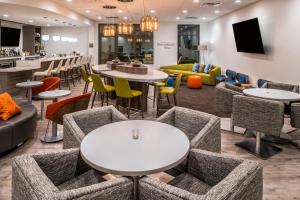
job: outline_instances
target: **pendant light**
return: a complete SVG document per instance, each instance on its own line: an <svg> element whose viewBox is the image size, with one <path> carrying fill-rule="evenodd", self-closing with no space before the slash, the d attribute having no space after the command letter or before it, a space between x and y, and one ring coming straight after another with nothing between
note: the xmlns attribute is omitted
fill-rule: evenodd
<svg viewBox="0 0 300 200"><path fill-rule="evenodd" d="M112 37L116 36L116 26L112 23L110 22L113 22L113 17L107 17L106 20L106 24L104 25L103 32L103 36L106 37Z"/></svg>
<svg viewBox="0 0 300 200"><path fill-rule="evenodd" d="M145 15L141 18L140 27L142 32L154 32L158 30L159 22L158 23L158 18L154 16L146 15L145 12L145 7L144 0L143 0L144 14Z"/></svg>

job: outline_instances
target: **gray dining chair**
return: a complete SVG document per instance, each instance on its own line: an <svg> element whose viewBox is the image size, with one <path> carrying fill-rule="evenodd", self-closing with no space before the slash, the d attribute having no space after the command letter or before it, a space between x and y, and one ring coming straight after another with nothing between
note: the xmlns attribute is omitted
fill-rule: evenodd
<svg viewBox="0 0 300 200"><path fill-rule="evenodd" d="M296 131L300 129L300 103L292 103L291 106L291 126L296 129L290 132L291 133ZM292 144L299 148L300 148L300 140L292 140Z"/></svg>
<svg viewBox="0 0 300 200"><path fill-rule="evenodd" d="M284 105L282 102L263 99L251 97L236 95L233 99L233 125L236 126L248 129L256 132L256 140L249 140L238 143L236 145L259 157L263 159L267 159L272 156L280 152L282 150L275 146L269 144L261 140L262 132L266 135L271 135L279 138L284 122Z"/></svg>
<svg viewBox="0 0 300 200"><path fill-rule="evenodd" d="M224 155L200 150L193 149L189 151L188 160L188 166L185 172L172 180L168 184L148 177L142 178L139 183L139 197L143 200L223 200L262 200L263 192L262 168L258 163L251 161L239 159Z"/></svg>
<svg viewBox="0 0 300 200"><path fill-rule="evenodd" d="M216 116L202 112L186 108L178 107L174 107L169 110L158 118L156 121L172 125L184 132L187 136L190 141L190 148L201 149L214 152L221 152L221 143L220 122L220 118Z"/></svg>
<svg viewBox="0 0 300 200"><path fill-rule="evenodd" d="M272 82L267 82L263 84L262 88L277 89L284 90L292 92L299 93L299 85L295 85L282 83Z"/></svg>
<svg viewBox="0 0 300 200"><path fill-rule="evenodd" d="M119 199L126 200L131 200L133 196L133 185L132 181L125 177L113 179L108 181L104 179L102 174L92 169L86 164L83 161L80 156L80 149L69 149L54 152L52 153L43 153L27 155L24 155L14 158L12 162L12 200L80 200L88 199L111 200L115 200Z"/></svg>
<svg viewBox="0 0 300 200"><path fill-rule="evenodd" d="M105 107L97 108L76 112L70 114L64 115L63 124L63 136L64 134L63 143L63 147L64 149L80 147L81 142L85 136L85 135L89 133L97 128L110 123L127 120L127 118L113 106L107 106Z"/></svg>
<svg viewBox="0 0 300 200"><path fill-rule="evenodd" d="M230 130L234 132L234 128L232 124L232 108L233 96L238 95L243 95L243 88L241 88L237 86L223 82L222 82L218 84L215 89L215 102L216 110L219 114L219 116L226 117L230 117Z"/></svg>

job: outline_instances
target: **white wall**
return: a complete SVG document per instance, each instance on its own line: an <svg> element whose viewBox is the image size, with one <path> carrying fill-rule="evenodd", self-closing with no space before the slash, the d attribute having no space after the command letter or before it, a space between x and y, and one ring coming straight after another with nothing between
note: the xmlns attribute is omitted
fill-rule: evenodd
<svg viewBox="0 0 300 200"><path fill-rule="evenodd" d="M175 22L161 22L158 31L154 33L154 65L155 69L161 67L159 66L172 65L177 63L178 49L178 34L177 30L178 28L178 24L197 24L197 23ZM209 28L206 27L209 26L205 23L199 23L200 25L200 43L204 43L204 42L208 41L208 35ZM165 43L168 45L173 45L171 46L165 47L158 44Z"/></svg>
<svg viewBox="0 0 300 200"><path fill-rule="evenodd" d="M88 55L92 52L89 49L89 42L93 42L89 39L89 34L93 38L93 34L89 32L89 27L43 27L42 30L42 35L48 35L50 36L50 40L46 42L45 43L45 49L47 53L47 55L60 54L60 53L64 54L69 54L73 52L74 51L78 52L83 55ZM71 37L79 39L76 43L65 42L59 41L55 42L51 37L56 36Z"/></svg>
<svg viewBox="0 0 300 200"><path fill-rule="evenodd" d="M288 83L299 84L300 64L300 55L299 57L300 47L299 39L300 33L300 28L299 24L300 18L300 11L299 13L300 4L300 0L263 0L256 3L232 13L217 19L209 24L210 27L208 40L210 40L209 51L210 58L212 63L222 66L222 70L231 69L248 74L253 82L254 84L258 78L263 78L268 80ZM258 17L262 34L263 41L268 54L264 55L242 53L238 53L236 49L232 26L232 24L238 22L253 18Z"/></svg>

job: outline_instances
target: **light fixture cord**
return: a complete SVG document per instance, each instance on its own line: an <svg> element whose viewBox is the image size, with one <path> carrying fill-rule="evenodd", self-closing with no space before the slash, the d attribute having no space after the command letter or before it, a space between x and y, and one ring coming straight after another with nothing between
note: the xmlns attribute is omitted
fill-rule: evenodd
<svg viewBox="0 0 300 200"><path fill-rule="evenodd" d="M144 17L146 12L145 11L145 1L143 0L143 5L144 13Z"/></svg>

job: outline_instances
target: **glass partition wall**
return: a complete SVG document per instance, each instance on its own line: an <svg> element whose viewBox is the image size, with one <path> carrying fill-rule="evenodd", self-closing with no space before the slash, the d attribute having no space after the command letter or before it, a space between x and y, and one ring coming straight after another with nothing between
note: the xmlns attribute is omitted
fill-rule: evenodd
<svg viewBox="0 0 300 200"><path fill-rule="evenodd" d="M116 36L111 37L107 37L103 36L103 29L105 24L99 24L99 63L104 64L109 61L117 57L122 61L127 62L132 59L137 59L146 64L153 64L153 33L147 32L144 33L140 31L140 26L137 24L134 25L134 30L133 34L129 35L121 35L117 34ZM117 24L116 27L117 29Z"/></svg>
<svg viewBox="0 0 300 200"><path fill-rule="evenodd" d="M199 38L200 26L198 25L178 25L178 57L179 63L183 64L186 63L192 63L199 62L199 50L198 52Z"/></svg>

